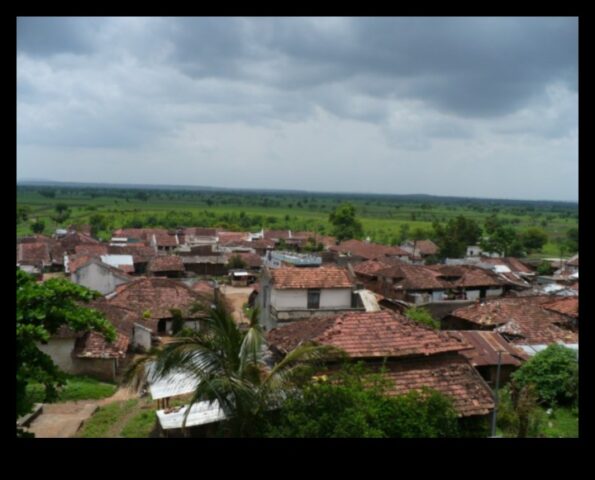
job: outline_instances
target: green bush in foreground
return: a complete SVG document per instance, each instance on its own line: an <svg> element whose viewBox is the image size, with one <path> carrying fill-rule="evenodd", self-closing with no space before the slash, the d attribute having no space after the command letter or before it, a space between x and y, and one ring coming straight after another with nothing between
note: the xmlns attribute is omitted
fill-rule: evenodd
<svg viewBox="0 0 595 480"><path fill-rule="evenodd" d="M528 361L512 375L513 381L521 387L527 385L534 385L540 403L550 406L557 404L569 404L578 400L578 364L576 352L561 345L553 344L533 357Z"/></svg>
<svg viewBox="0 0 595 480"><path fill-rule="evenodd" d="M264 433L266 437L329 438L345 437L424 438L449 437L458 436L457 418L450 399L435 391L411 392L405 395L390 397L386 395L387 383L380 375L365 373L362 366L358 365L319 381L313 381L300 392L288 399L274 417L270 418Z"/></svg>

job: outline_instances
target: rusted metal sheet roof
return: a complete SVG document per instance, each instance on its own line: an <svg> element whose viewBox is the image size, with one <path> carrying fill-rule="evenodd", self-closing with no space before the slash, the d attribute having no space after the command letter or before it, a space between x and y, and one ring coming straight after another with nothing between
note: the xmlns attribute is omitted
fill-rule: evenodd
<svg viewBox="0 0 595 480"><path fill-rule="evenodd" d="M498 332L468 330L470 331L452 331L451 334L461 337L464 341L473 346L473 349L460 351L467 358L473 366L489 366L498 364L498 351L502 351L501 361L501 365L507 365L520 366L528 357L525 352L506 341Z"/></svg>

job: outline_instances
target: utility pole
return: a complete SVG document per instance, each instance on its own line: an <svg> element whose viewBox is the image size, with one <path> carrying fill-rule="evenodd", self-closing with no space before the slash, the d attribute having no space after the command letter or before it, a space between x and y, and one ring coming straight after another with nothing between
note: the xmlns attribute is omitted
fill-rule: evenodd
<svg viewBox="0 0 595 480"><path fill-rule="evenodd" d="M496 376L496 383L494 393L494 402L495 404L492 419L491 438L496 438L496 424L498 404L499 399L498 398L499 380L500 376L501 358L501 354L503 353L500 349L498 352L498 360Z"/></svg>

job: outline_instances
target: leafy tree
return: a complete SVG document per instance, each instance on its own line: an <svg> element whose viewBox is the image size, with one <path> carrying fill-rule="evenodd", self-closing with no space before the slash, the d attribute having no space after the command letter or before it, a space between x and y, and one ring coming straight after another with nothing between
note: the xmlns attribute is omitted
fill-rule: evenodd
<svg viewBox="0 0 595 480"><path fill-rule="evenodd" d="M33 403L26 395L27 384L33 382L43 384L45 389L45 401L54 401L57 397L57 387L65 383L65 376L49 357L38 348L38 343L47 343L51 336L63 325L77 331L92 329L103 333L108 341L115 340L115 330L99 311L80 305L100 296L98 293L63 279L51 279L43 283L37 283L33 277L17 268L16 351L17 409L16 419L32 411Z"/></svg>
<svg viewBox="0 0 595 480"><path fill-rule="evenodd" d="M574 227L569 229L566 233L568 250L572 252L576 252L578 251L579 239L579 231L577 227Z"/></svg>
<svg viewBox="0 0 595 480"><path fill-rule="evenodd" d="M465 255L467 246L476 244L481 234L481 227L473 219L469 219L460 214L459 216L451 220L445 225L435 222L433 226L435 234L436 242L440 249L439 254L442 258L448 257L455 258L459 258Z"/></svg>
<svg viewBox="0 0 595 480"><path fill-rule="evenodd" d="M31 224L31 229L34 233L39 234L43 233L45 229L45 223L41 220L37 220Z"/></svg>
<svg viewBox="0 0 595 480"><path fill-rule="evenodd" d="M547 242L548 238L546 233L542 230L538 228L533 227L522 233L520 239L524 248L530 253L534 252L541 251L543 247Z"/></svg>
<svg viewBox="0 0 595 480"><path fill-rule="evenodd" d="M400 243L402 243L408 240L410 226L406 223L401 225L399 228L400 236Z"/></svg>
<svg viewBox="0 0 595 480"><path fill-rule="evenodd" d="M64 203L57 203L54 208L57 213L60 214L64 213L65 212L69 209L68 205Z"/></svg>
<svg viewBox="0 0 595 480"><path fill-rule="evenodd" d="M420 324L428 326L435 329L440 329L440 323L432 317L428 310L422 307L410 307L405 312L405 316L414 321Z"/></svg>
<svg viewBox="0 0 595 480"><path fill-rule="evenodd" d="M490 234L490 236L481 240L480 245L483 250L490 253L497 253L503 256L524 256L524 247L521 239L514 229L512 227L504 226L500 226Z"/></svg>
<svg viewBox="0 0 595 480"><path fill-rule="evenodd" d="M332 211L329 216L329 221L333 226L332 235L336 237L339 242L344 240L361 238L363 235L363 228L361 223L356 219L354 206L349 203L343 203Z"/></svg>
<svg viewBox="0 0 595 480"><path fill-rule="evenodd" d="M283 360L270 369L265 362L265 338L258 321L258 309L253 310L248 329L240 328L230 313L229 307L221 301L216 301L213 306L197 304L194 309L205 314L201 321L201 329L197 332L184 330L185 336L177 336L161 350L135 361L127 371L125 382L139 389L147 381L166 377L172 372L183 372L196 379L196 388L188 405L203 401L218 401L228 419L220 428L223 436L246 437L258 435L261 427L263 418L272 408L277 407L288 392L310 377L310 363L337 356L336 349L324 346L302 345L287 354ZM152 377L148 379L146 366L149 362L154 364Z"/></svg>
<svg viewBox="0 0 595 480"><path fill-rule="evenodd" d="M535 386L536 393L540 402L547 405L562 404L567 404L574 401L578 398L578 364L576 352L561 345L553 344L537 354L520 367L512 376L513 380L518 383L519 387L530 384Z"/></svg>
<svg viewBox="0 0 595 480"><path fill-rule="evenodd" d="M505 388L500 391L499 399L497 423L500 428L513 434L518 438L537 437L539 433L544 420L543 415L538 405L538 398L535 390L535 386L531 384L522 385L512 380Z"/></svg>
<svg viewBox="0 0 595 480"><path fill-rule="evenodd" d="M91 227L91 232L93 236L96 236L102 231L108 230L109 226L108 220L106 216L97 212L89 217L89 223Z"/></svg>
<svg viewBox="0 0 595 480"><path fill-rule="evenodd" d="M414 438L451 437L458 435L457 418L450 399L435 391L427 390L420 392L412 391L405 395L393 397L387 395L389 382L378 373L369 373L362 364L344 366L338 371L325 376L315 377L300 390L294 392L284 403L276 415L269 419L264 434L269 437L327 438L346 437Z"/></svg>

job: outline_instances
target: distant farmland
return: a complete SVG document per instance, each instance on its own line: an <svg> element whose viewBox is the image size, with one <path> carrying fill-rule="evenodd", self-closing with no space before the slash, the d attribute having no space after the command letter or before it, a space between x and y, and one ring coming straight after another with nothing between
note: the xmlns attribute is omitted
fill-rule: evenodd
<svg viewBox="0 0 595 480"><path fill-rule="evenodd" d="M58 185L17 185L17 209L24 207L28 218L17 223L17 236L31 234L31 223L41 219L45 224L45 234L51 234L58 228L74 223L89 223L90 217L97 214L105 215L107 226L99 235L107 238L111 230L128 226L162 226L168 228L179 226L210 226L236 230L285 229L315 231L320 234L330 234L329 212L345 200L356 206L357 216L362 222L366 236L379 243L393 244L401 241L402 225L408 225L410 232L419 227L431 234L432 222L445 222L459 214L474 219L482 225L487 216L494 214L519 231L532 227L542 228L548 234L548 241L541 255L558 255L555 239L564 237L568 229L578 226L578 205L574 203L478 199L407 195L401 196L297 192L169 189L96 186ZM67 205L70 213L68 218L59 224L54 218L57 204Z"/></svg>

